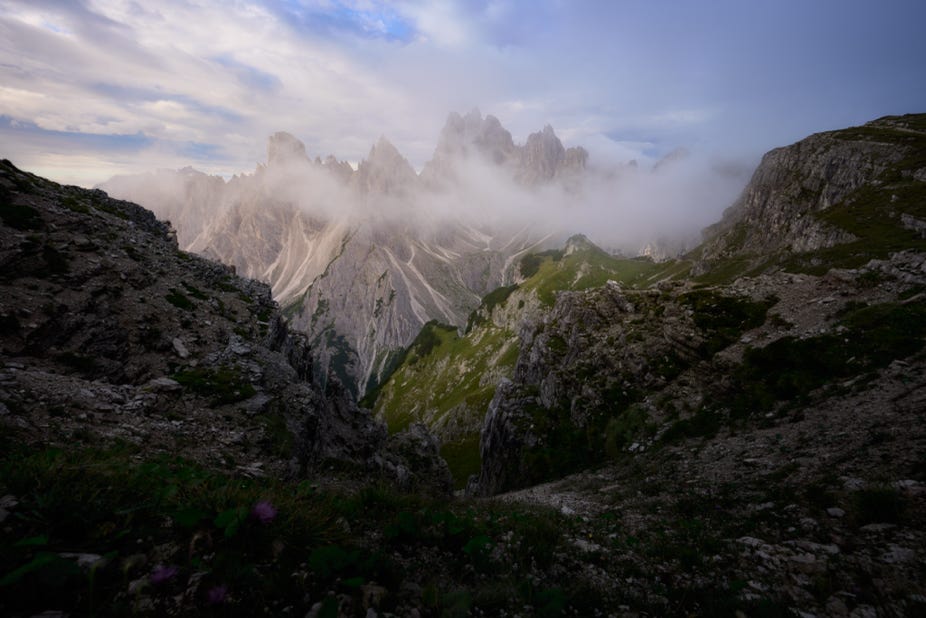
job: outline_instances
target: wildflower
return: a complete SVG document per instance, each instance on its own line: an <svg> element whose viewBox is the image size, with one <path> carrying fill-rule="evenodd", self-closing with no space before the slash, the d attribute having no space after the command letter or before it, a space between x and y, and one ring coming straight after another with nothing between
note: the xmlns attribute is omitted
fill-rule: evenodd
<svg viewBox="0 0 926 618"><path fill-rule="evenodd" d="M226 601L228 590L225 585L218 585L208 589L206 596L207 603L211 605L216 605L224 603Z"/></svg>
<svg viewBox="0 0 926 618"><path fill-rule="evenodd" d="M269 524L274 520L278 512L276 508L268 501L261 501L256 503L252 510L252 515L263 524Z"/></svg>
<svg viewBox="0 0 926 618"><path fill-rule="evenodd" d="M154 569L150 575L150 582L154 585L159 585L165 583L175 577L178 572L178 567L159 565Z"/></svg>

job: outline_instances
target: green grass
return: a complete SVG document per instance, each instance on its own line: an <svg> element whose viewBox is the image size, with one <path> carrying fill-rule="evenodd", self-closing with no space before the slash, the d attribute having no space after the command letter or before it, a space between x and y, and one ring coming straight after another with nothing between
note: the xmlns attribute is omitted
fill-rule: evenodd
<svg viewBox="0 0 926 618"><path fill-rule="evenodd" d="M447 462L454 480L454 489L464 489L470 476L479 474L481 464L480 447L480 432L473 432L457 440L449 442L445 442L441 445L440 454Z"/></svg>
<svg viewBox="0 0 926 618"><path fill-rule="evenodd" d="M669 267L655 264L648 259L624 259L612 257L600 249L594 248L581 250L556 260L547 256L543 257L535 273L520 286L524 292L534 292L545 306L552 306L557 292L567 290L579 291L599 287L611 280L630 286L646 286L648 279L656 273L667 271Z"/></svg>
<svg viewBox="0 0 926 618"><path fill-rule="evenodd" d="M516 283L512 285L500 287L489 293L483 298L479 307L470 314L466 325L465 332L469 332L474 328L487 322L488 317L496 306L503 305L515 290L519 287Z"/></svg>
<svg viewBox="0 0 926 618"><path fill-rule="evenodd" d="M196 393L210 398L212 406L234 403L251 397L257 392L236 367L225 366L217 368L198 367L182 370L170 376L183 386Z"/></svg>
<svg viewBox="0 0 926 618"><path fill-rule="evenodd" d="M772 298L761 302L755 302L747 299L723 295L711 290L697 290L679 297L680 302L691 307L695 324L706 334L707 338L702 350L705 355L709 357L739 339L743 332L762 325L765 320L768 309L776 303L777 299Z"/></svg>
<svg viewBox="0 0 926 618"><path fill-rule="evenodd" d="M896 359L902 359L920 351L926 342L926 306L919 304L884 303L848 310L839 321L846 329L839 334L826 334L802 339L790 336L779 339L762 348L746 349L741 365L733 372L733 384L725 391L712 398L692 417L677 421L661 438L667 442L684 437L711 437L722 427L737 423L772 409L780 402L792 403L806 401L815 390L885 367Z"/></svg>
<svg viewBox="0 0 926 618"><path fill-rule="evenodd" d="M204 578L198 592L189 602L192 610L207 611L206 592L212 586L225 584L236 597L232 615L253 615L269 603L292 602L307 592L289 576L312 548L343 541L345 536L333 510L298 484L236 478L218 474L177 458L139 459L131 447L67 452L55 449L28 449L21 447L6 451L0 461L0 485L4 494L15 495L19 503L0 534L0 607L4 613L32 615L54 598L55 607L68 608L82 615L116 616L133 614L139 595L150 595L156 607L167 608L168 598L192 584L194 572ZM260 501L269 501L278 513L274 520L263 524L252 515L252 508ZM93 568L79 568L75 560L62 555L69 552L100 555L104 559ZM158 563L175 568L176 574L163 584L151 582L149 576ZM125 594L131 580L141 583L138 594ZM156 563L144 554L158 555Z"/></svg>
<svg viewBox="0 0 926 618"><path fill-rule="evenodd" d="M459 336L455 328L429 322L406 352L403 361L378 390L373 408L377 415L385 420L391 432L401 431L414 422L423 422L440 435L442 426L452 418L454 426L477 435L495 390L499 378L484 379L489 371L494 377L510 376L518 355L518 339L512 333L489 324L480 326L464 336ZM468 443L445 447L455 482L460 487L478 464L478 434L473 450Z"/></svg>
<svg viewBox="0 0 926 618"><path fill-rule="evenodd" d="M171 304L186 311L193 311L195 308L195 303L192 301L185 295L175 289L171 288L169 292L164 298Z"/></svg>
<svg viewBox="0 0 926 618"><path fill-rule="evenodd" d="M12 442L0 450L0 495L14 495L17 501L0 532L0 614L33 615L47 609L49 602L73 615L284 615L288 606L302 615L332 592L362 608L365 585L375 583L389 591L378 603L379 612L398 612L403 581L418 582L424 591L419 601L425 611L444 611L457 606L492 614L522 608L527 602L551 611L582 602L601 602L584 591L579 578L564 574L555 587L524 577L533 568L549 569L565 545L570 523L556 511L513 504L456 502L403 493L373 484L355 493L321 491L310 482L243 478L210 470L173 456L144 457L132 446L67 451L30 447ZM225 586L229 595L221 606L210 605L206 593L215 586ZM81 568L69 554L92 554L103 558L94 566ZM263 522L258 516L260 503L272 505L274 516ZM151 577L159 567L170 567L169 576L160 584ZM427 562L439 555L439 565Z"/></svg>

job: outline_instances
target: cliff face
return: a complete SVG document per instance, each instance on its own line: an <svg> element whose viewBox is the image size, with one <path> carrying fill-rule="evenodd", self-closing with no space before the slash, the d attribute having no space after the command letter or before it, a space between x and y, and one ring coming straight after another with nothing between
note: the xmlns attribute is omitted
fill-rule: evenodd
<svg viewBox="0 0 926 618"><path fill-rule="evenodd" d="M739 200L725 212L722 220L704 231L705 241L699 250L700 270L710 269L710 262L731 258L766 257L779 251L810 252L858 239L852 232L834 225L821 215L852 196L863 187L877 186L883 182L881 177L918 150L926 133L921 121L910 124L909 118L888 117L868 123L862 127L813 135L793 145L773 150L766 154ZM907 170L911 174L919 173L914 165Z"/></svg>
<svg viewBox="0 0 926 618"><path fill-rule="evenodd" d="M284 324L266 284L235 276L233 269L179 250L172 229L136 204L110 199L105 193L61 186L22 172L5 160L0 168L0 290L0 342L3 358L0 380L1 422L31 440L48 443L129 441L150 452L178 454L216 468L235 468L252 475L291 475L335 462L411 485L446 487L446 468L436 455L436 444L422 446L420 461L431 460L420 475L406 460L407 438L389 438L384 426L356 406L338 383L313 373L311 353L304 336L292 333Z"/></svg>

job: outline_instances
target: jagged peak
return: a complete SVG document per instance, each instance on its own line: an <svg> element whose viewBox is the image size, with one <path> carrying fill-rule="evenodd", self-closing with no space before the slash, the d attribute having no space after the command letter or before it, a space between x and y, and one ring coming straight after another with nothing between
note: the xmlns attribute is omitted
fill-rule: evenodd
<svg viewBox="0 0 926 618"><path fill-rule="evenodd" d="M281 131L273 134L268 138L267 155L268 165L293 161L309 161L304 144L298 139L288 132Z"/></svg>
<svg viewBox="0 0 926 618"><path fill-rule="evenodd" d="M382 134L375 144L371 148L366 162L377 162L396 161L400 160L405 161L404 157L394 145Z"/></svg>
<svg viewBox="0 0 926 618"><path fill-rule="evenodd" d="M473 107L466 115L464 118L465 121L477 124L482 124L483 120L481 112L478 107Z"/></svg>

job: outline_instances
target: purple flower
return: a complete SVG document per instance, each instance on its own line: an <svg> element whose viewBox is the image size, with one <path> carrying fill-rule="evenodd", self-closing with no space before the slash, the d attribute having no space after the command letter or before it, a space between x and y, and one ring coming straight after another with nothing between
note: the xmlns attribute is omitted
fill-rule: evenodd
<svg viewBox="0 0 926 618"><path fill-rule="evenodd" d="M206 596L207 603L211 605L216 605L224 603L227 597L228 590L225 585L218 585L208 589Z"/></svg>
<svg viewBox="0 0 926 618"><path fill-rule="evenodd" d="M274 520L278 512L276 508L268 501L258 501L252 509L252 515L263 524L269 524Z"/></svg>
<svg viewBox="0 0 926 618"><path fill-rule="evenodd" d="M150 575L150 582L154 585L160 585L170 580L176 576L178 572L178 567L159 565L154 569Z"/></svg>

